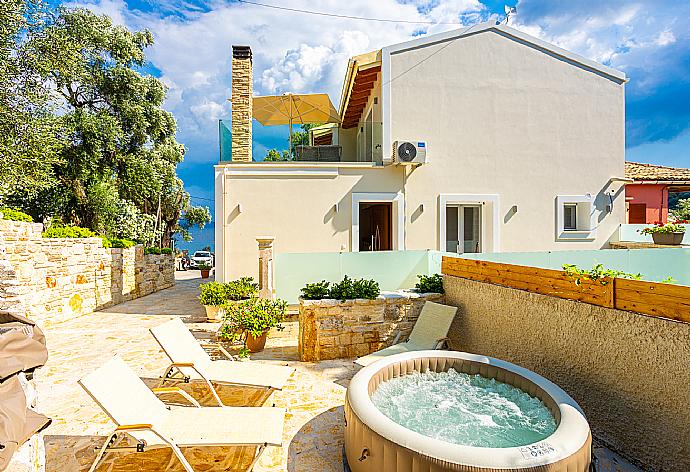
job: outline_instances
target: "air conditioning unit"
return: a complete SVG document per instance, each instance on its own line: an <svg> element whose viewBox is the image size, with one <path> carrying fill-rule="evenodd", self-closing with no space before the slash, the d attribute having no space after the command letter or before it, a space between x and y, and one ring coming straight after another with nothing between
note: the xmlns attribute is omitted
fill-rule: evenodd
<svg viewBox="0 0 690 472"><path fill-rule="evenodd" d="M395 141L393 145L393 164L412 165L417 165L427 163L426 150L426 142L422 141L404 141Z"/></svg>

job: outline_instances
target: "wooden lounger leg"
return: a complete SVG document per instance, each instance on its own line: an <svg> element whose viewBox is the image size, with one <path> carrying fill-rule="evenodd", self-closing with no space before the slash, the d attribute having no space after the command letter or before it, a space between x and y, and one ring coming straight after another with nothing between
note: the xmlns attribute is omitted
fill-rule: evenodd
<svg viewBox="0 0 690 472"><path fill-rule="evenodd" d="M265 450L267 446L267 443L262 444L264 445L259 446L259 447L255 456L252 462L249 467L248 466L247 472L251 472Z"/></svg>

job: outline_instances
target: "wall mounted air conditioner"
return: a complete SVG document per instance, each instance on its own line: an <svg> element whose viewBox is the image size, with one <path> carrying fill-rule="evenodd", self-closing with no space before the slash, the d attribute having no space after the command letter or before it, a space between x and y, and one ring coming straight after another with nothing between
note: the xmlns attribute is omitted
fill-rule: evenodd
<svg viewBox="0 0 690 472"><path fill-rule="evenodd" d="M393 143L393 164L412 165L417 165L427 163L426 148L427 150L426 142L422 141L404 141L400 140Z"/></svg>

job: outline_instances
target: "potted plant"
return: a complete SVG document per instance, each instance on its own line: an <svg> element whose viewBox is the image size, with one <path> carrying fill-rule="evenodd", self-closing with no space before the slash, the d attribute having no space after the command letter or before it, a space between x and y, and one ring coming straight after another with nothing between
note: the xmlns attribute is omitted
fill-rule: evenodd
<svg viewBox="0 0 690 472"><path fill-rule="evenodd" d="M200 271L202 279L207 278L209 278L211 268L212 268L210 265L202 262L198 264L198 267Z"/></svg>
<svg viewBox="0 0 690 472"><path fill-rule="evenodd" d="M206 311L208 322L214 322L221 321L223 316L223 307L227 300L227 297L225 284L218 282L211 282L202 285L199 299Z"/></svg>
<svg viewBox="0 0 690 472"><path fill-rule="evenodd" d="M679 245L682 243L686 228L682 225L687 223L687 221L678 221L671 223L666 223L656 222L653 226L647 227L639 231L642 234L651 235L655 244L664 245Z"/></svg>
<svg viewBox="0 0 690 472"><path fill-rule="evenodd" d="M258 292L259 288L258 283L255 283L253 277L242 277L242 278L229 282L225 284L227 301L234 302L244 301L255 296Z"/></svg>
<svg viewBox="0 0 690 472"><path fill-rule="evenodd" d="M219 338L230 341L243 340L243 347L240 352L240 356L245 357L250 352L259 352L264 349L268 332L272 328L283 330L282 322L286 316L287 302L283 300L273 300L261 298L252 298L239 303L230 303L225 305L224 323L218 334Z"/></svg>

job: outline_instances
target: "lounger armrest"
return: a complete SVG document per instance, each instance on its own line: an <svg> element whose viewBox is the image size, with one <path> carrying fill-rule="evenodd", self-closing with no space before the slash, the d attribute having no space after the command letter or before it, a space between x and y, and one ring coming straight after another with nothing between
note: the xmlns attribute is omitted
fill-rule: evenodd
<svg viewBox="0 0 690 472"><path fill-rule="evenodd" d="M123 431L144 430L149 430L153 428L153 424L130 424L128 425L119 425L116 429L116 431Z"/></svg>
<svg viewBox="0 0 690 472"><path fill-rule="evenodd" d="M159 388L155 388L151 389L153 393L157 395L174 393L180 395L186 400L197 408L201 408L201 405L190 395L185 391L178 387L163 387Z"/></svg>
<svg viewBox="0 0 690 472"><path fill-rule="evenodd" d="M182 363L178 363L174 362L170 364L170 367L194 367L194 363L186 363L188 362Z"/></svg>
<svg viewBox="0 0 690 472"><path fill-rule="evenodd" d="M235 360L235 358L219 343L201 343L202 348L215 349L219 351L229 360Z"/></svg>
<svg viewBox="0 0 690 472"><path fill-rule="evenodd" d="M442 337L444 338L440 338L436 341L436 345L435 350L442 349L443 349L444 345L450 348L451 346L451 342L450 338L446 337Z"/></svg>

